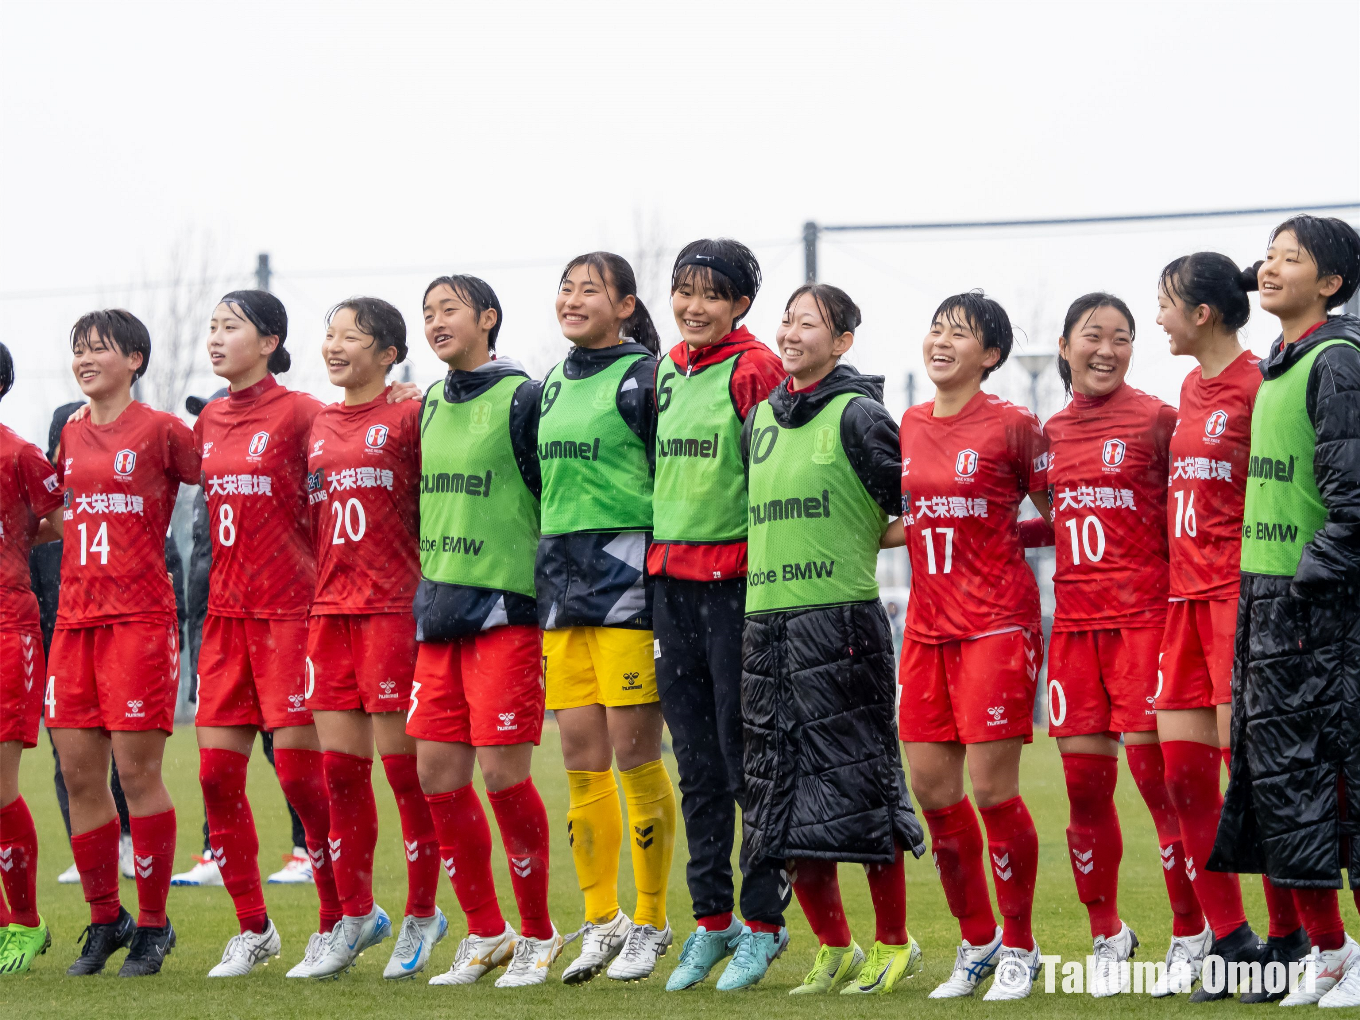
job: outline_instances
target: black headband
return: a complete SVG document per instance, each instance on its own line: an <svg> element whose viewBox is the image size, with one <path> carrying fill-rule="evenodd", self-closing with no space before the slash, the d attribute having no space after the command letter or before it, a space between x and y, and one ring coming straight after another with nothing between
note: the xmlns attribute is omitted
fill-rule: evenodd
<svg viewBox="0 0 1360 1020"><path fill-rule="evenodd" d="M705 267L724 276L737 285L738 291L744 296L751 296L747 293L752 289L748 274L740 267L718 256L694 253L681 259L676 268L691 265Z"/></svg>

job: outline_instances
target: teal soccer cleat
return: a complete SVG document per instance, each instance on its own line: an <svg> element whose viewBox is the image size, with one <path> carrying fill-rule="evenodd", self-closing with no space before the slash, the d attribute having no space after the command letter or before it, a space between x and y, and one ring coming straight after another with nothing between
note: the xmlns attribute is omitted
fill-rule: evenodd
<svg viewBox="0 0 1360 1020"><path fill-rule="evenodd" d="M708 931L701 926L685 940L677 965L670 975L666 987L667 991L685 990L696 986L704 981L715 966L722 960L732 954L735 945L745 929L741 922L735 918L727 928L719 931Z"/></svg>
<svg viewBox="0 0 1360 1020"><path fill-rule="evenodd" d="M751 987L763 979L773 961L784 952L789 942L789 935L786 927L781 927L777 933L756 933L745 927L736 940L733 958L717 982L717 990L730 991Z"/></svg>

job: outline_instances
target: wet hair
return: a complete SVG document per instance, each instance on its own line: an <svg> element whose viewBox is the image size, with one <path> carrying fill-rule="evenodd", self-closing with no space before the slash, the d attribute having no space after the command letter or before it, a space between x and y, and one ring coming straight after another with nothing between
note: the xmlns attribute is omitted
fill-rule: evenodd
<svg viewBox="0 0 1360 1020"><path fill-rule="evenodd" d="M494 351L503 320L502 306L494 290L483 280L474 276L461 274L438 277L428 285L422 298L422 306L432 290L441 285L449 287L461 300L472 308L479 319L484 312L490 309L496 311L496 321L488 333L488 351Z"/></svg>
<svg viewBox="0 0 1360 1020"><path fill-rule="evenodd" d="M79 344L88 342L95 333L116 347L125 357L137 352L142 355L141 366L134 372L133 381L140 379L149 366L151 343L147 327L135 316L123 309L105 309L86 313L76 322L70 334L70 345L73 352Z"/></svg>
<svg viewBox="0 0 1360 1020"><path fill-rule="evenodd" d="M1134 318L1127 304L1117 296L1104 292L1091 292L1076 299L1069 307L1064 320L1062 336L1070 340L1073 332L1096 310L1103 307L1112 307L1127 320L1131 341L1137 336ZM1072 395L1072 373L1070 363L1059 354L1057 358L1058 372L1068 396Z"/></svg>
<svg viewBox="0 0 1360 1020"><path fill-rule="evenodd" d="M845 291L832 285L819 283L807 283L795 289L786 302L784 310L786 314L800 297L810 294L818 308L823 321L828 327L834 338L846 333L853 333L862 321L860 309Z"/></svg>
<svg viewBox="0 0 1360 1020"><path fill-rule="evenodd" d="M620 299L632 295L635 299L635 310L621 326L620 333L645 347L656 356L660 351L660 336L645 305L637 296L637 286L634 272L627 260L616 254L603 251L597 251L580 255L568 262L562 273L559 284L565 283L572 270L583 265L598 270L607 288L611 288Z"/></svg>
<svg viewBox="0 0 1360 1020"><path fill-rule="evenodd" d="M0 400L11 390L15 380L14 364L10 351L6 345L0 342Z"/></svg>
<svg viewBox="0 0 1360 1020"><path fill-rule="evenodd" d="M1328 299L1328 308L1346 304L1360 285L1360 234L1348 223L1336 217L1316 217L1304 214L1292 217L1275 228L1270 235L1271 244L1282 232L1292 233L1302 249L1308 252L1317 263L1319 279L1334 275L1341 276L1342 282L1337 292Z"/></svg>
<svg viewBox="0 0 1360 1020"><path fill-rule="evenodd" d="M683 247L677 256L672 270L671 293L675 293L681 286L697 279L699 286L713 290L720 298L734 303L744 296L753 304L762 282L761 269L755 255L747 246L728 238L695 240ZM747 311L733 318L733 327L750 311L749 303Z"/></svg>
<svg viewBox="0 0 1360 1020"><path fill-rule="evenodd" d="M221 298L219 303L228 305L231 310L253 324L261 336L278 336L278 345L268 358L267 369L270 373L279 374L288 371L291 365L291 355L284 348L288 331L288 320L286 311L281 301L270 292L262 290L240 290L228 293Z"/></svg>
<svg viewBox="0 0 1360 1020"><path fill-rule="evenodd" d="M1231 332L1240 330L1249 319L1251 308L1248 294L1257 290L1257 269L1260 263L1239 270L1233 260L1217 252L1200 252L1174 259L1162 270L1159 288L1170 297L1178 299L1190 310L1205 304L1215 312L1223 328Z"/></svg>
<svg viewBox="0 0 1360 1020"><path fill-rule="evenodd" d="M1007 361L1012 350L1014 341L1014 329L1007 313L1000 303L989 297L980 288L948 297L938 306L931 319L932 324L942 318L951 325L967 325L981 341L984 350L996 349L1001 353L996 364L983 370L982 379L986 379Z"/></svg>
<svg viewBox="0 0 1360 1020"><path fill-rule="evenodd" d="M398 352L396 358L385 370L390 371L391 367L404 361L407 355L406 324L398 309L382 299L361 296L351 298L338 303L326 314L326 325L330 326L335 314L345 308L354 313L356 328L373 338L379 354L386 349L393 348Z"/></svg>

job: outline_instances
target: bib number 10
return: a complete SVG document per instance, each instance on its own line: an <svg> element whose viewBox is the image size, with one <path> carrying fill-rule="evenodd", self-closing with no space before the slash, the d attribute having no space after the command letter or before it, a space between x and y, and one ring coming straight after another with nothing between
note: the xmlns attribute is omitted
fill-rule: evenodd
<svg viewBox="0 0 1360 1020"><path fill-rule="evenodd" d="M1102 524L1098 518L1092 515L1081 518L1079 526L1077 518L1070 518L1065 523L1070 535L1072 561L1074 565L1081 564L1084 552L1086 561L1093 563L1098 562L1103 558L1106 542Z"/></svg>
<svg viewBox="0 0 1360 1020"><path fill-rule="evenodd" d="M350 498L342 505L338 499L331 504L334 520L333 545L345 544L345 534L353 543L362 539L366 529L366 519L362 504L357 498Z"/></svg>

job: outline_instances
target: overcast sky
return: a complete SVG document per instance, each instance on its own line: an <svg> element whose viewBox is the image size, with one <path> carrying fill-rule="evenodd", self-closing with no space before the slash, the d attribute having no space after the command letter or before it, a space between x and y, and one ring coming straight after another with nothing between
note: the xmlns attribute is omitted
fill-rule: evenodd
<svg viewBox="0 0 1360 1020"><path fill-rule="evenodd" d="M495 286L506 309L500 349L540 374L565 352L551 309L561 263L581 250L656 251L667 267L678 246L698 236L731 235L755 247L767 277L748 324L767 342L802 271L801 224L1097 215L1360 201L1360 4L1349 2L1029 4L685 3L247 3L5 2L0 8L0 268L0 336L14 352L20 383L0 406L0 420L41 442L53 407L79 395L69 370L68 329L82 311L117 302L155 323L171 249L188 236L209 247L222 290L249 282L257 251L270 252L290 318L294 368L282 381L333 399L318 356L326 308L355 292L387 297L408 316L414 379L433 382L441 369L424 343L418 304L434 275L471 270ZM928 397L919 348L932 309L946 294L981 286L1005 304L1035 350L1051 348L1067 302L1087 290L1110 289L1130 301L1139 323L1132 382L1173 402L1190 362L1171 358L1154 320L1156 274L1169 259L1214 248L1243 263L1261 256L1273 217L1080 231L1062 229L833 236L822 245L821 278L847 288L865 313L851 361L888 377L888 407L905 407L907 372L917 372L917 400ZM645 285L664 339L676 338L662 281ZM1259 312L1248 327L1250 345L1264 351L1277 329ZM989 387L1018 400L1028 392L1014 369ZM215 386L201 353L200 393Z"/></svg>

